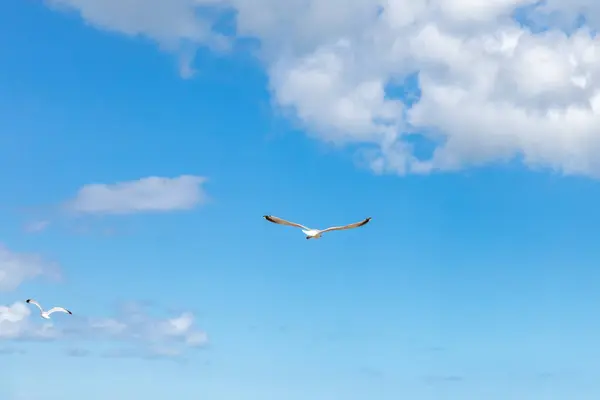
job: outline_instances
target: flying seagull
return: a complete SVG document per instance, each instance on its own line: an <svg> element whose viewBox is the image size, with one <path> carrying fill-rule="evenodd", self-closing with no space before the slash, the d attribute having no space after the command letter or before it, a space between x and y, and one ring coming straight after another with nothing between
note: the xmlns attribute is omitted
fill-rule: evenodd
<svg viewBox="0 0 600 400"><path fill-rule="evenodd" d="M331 231L351 229L355 228L360 227L368 223L371 219L371 216L359 222L343 226L336 226L321 230L308 228L308 227L295 223L287 221L277 217L269 215L265 215L264 217L267 221L278 224L291 226L301 228L307 239L320 239L323 233Z"/></svg>
<svg viewBox="0 0 600 400"><path fill-rule="evenodd" d="M64 308L60 307L54 307L47 311L44 311L38 302L32 299L27 299L26 302L34 305L40 309L40 314L42 318L46 319L50 319L50 315L55 312L61 312L66 313L71 315L73 313L72 312Z"/></svg>

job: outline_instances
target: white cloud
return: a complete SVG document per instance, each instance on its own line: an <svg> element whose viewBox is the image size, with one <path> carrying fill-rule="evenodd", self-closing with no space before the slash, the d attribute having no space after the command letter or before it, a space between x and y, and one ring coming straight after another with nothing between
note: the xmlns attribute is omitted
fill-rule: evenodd
<svg viewBox="0 0 600 400"><path fill-rule="evenodd" d="M26 330L25 322L31 313L28 307L24 303L16 302L9 306L0 306L0 338L5 339L15 339L23 335Z"/></svg>
<svg viewBox="0 0 600 400"><path fill-rule="evenodd" d="M55 263L47 261L37 254L19 253L11 251L0 243L0 291L11 291L15 289L22 283L27 280L36 278L40 276L46 276L56 278L60 276L59 267Z"/></svg>
<svg viewBox="0 0 600 400"><path fill-rule="evenodd" d="M187 312L163 318L152 316L146 308L138 305L120 309L116 316L101 318L77 315L58 317L60 321L43 321L25 302L16 302L9 306L0 306L0 341L62 340L67 341L72 346L66 351L69 356L86 356L92 353L84 347L86 342L93 341L103 343L109 342L113 347L104 354L115 357L171 358L184 356L189 349L200 348L208 343L207 333L197 327L194 314Z"/></svg>
<svg viewBox="0 0 600 400"><path fill-rule="evenodd" d="M75 198L67 203L67 208L72 211L80 213L97 214L124 214L150 212L161 212L192 209L206 200L206 194L201 186L207 179L197 176L183 175L175 178L155 177L148 177L133 181L121 182L114 184L89 184L82 187L78 192Z"/></svg>
<svg viewBox="0 0 600 400"><path fill-rule="evenodd" d="M235 11L236 35L258 38L276 104L292 111L315 137L336 143L361 145L368 162L375 171L426 173L435 170L452 170L520 157L531 167L548 167L569 174L600 176L600 40L593 31L600 28L600 2L588 0L538 2L533 0L292 0L282 2L278 0L154 0L150 1L54 0L79 11L84 18L97 26L129 34L140 31L161 43L166 40L202 42L207 36L194 33L209 25L222 10ZM385 89L416 72L421 95L415 104L404 105L388 96ZM436 144L434 154L420 159L408 139L410 135L421 135ZM537 28L533 30L516 23L513 14ZM584 15L587 25L577 27L577 18ZM569 29L572 34L567 35L560 29Z"/></svg>

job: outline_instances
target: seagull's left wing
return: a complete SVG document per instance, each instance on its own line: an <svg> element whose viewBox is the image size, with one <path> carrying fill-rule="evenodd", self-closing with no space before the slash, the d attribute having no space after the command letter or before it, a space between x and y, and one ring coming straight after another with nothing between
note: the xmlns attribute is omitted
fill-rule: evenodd
<svg viewBox="0 0 600 400"><path fill-rule="evenodd" d="M32 299L27 299L26 302L27 303L35 305L40 311L41 312L43 312L43 310L41 306L36 300Z"/></svg>
<svg viewBox="0 0 600 400"><path fill-rule="evenodd" d="M72 312L64 308L60 307L53 307L46 313L49 315L55 312L61 312L69 314L72 314Z"/></svg>
<svg viewBox="0 0 600 400"><path fill-rule="evenodd" d="M306 226L296 223L292 222L270 215L266 215L262 217L267 220L267 221L278 224L296 227L306 230L310 230Z"/></svg>
<svg viewBox="0 0 600 400"><path fill-rule="evenodd" d="M330 227L321 231L322 233L330 231L341 230L351 229L355 228L360 227L368 223L368 222L373 218L369 217L357 223L349 224L344 226L340 226Z"/></svg>

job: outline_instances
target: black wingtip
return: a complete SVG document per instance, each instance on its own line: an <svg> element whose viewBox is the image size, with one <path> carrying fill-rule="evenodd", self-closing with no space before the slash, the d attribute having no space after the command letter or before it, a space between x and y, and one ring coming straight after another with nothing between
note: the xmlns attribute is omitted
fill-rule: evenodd
<svg viewBox="0 0 600 400"><path fill-rule="evenodd" d="M72 315L72 312L69 310L67 310L68 314Z"/></svg>
<svg viewBox="0 0 600 400"><path fill-rule="evenodd" d="M28 299L27 298L26 303L30 303L32 300L33 299Z"/></svg>

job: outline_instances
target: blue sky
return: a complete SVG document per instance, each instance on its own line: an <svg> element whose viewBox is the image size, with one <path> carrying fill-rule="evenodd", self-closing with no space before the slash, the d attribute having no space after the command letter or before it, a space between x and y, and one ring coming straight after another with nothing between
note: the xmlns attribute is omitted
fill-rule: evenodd
<svg viewBox="0 0 600 400"><path fill-rule="evenodd" d="M152 35L131 37L114 30L97 29L76 16L33 2L10 1L0 7L0 107L3 122L0 137L1 216L0 239L8 253L0 262L0 270L20 276L17 286L0 291L0 305L9 306L33 297L46 306L61 305L73 310L74 316L57 315L52 321L57 334L42 341L34 335L46 323L32 311L15 331L3 316L12 311L0 308L0 398L11 400L182 399L271 400L456 399L597 399L600 323L596 316L600 275L597 268L600 194L593 162L580 166L579 161L594 154L594 136L583 147L569 141L563 154L545 144L531 145L524 135L513 153L525 161L506 161L506 144L488 136L459 136L453 122L438 114L446 126L417 131L433 139L442 132L449 143L472 143L433 163L432 173L404 174L392 153L381 150L388 166L382 175L367 166L361 152L383 144L355 139L369 134L337 118L326 120L276 77L277 62L243 47L222 54L200 46L194 60L195 76L185 80L178 72L179 53L160 49ZM137 181L149 177L175 178L184 175L205 177L197 204L186 209L120 213L74 212L68 208L87 185ZM300 231L264 222L263 214L272 214L319 228L374 217L365 228L325 235L320 241L305 241ZM190 332L206 333L208 341L199 347L183 345L161 330L161 321L185 315L195 318ZM106 319L126 324L139 335L119 338L99 333L92 322ZM34 264L60 271L59 277L18 275ZM142 309L146 325L138 327L128 312L131 303ZM327 136L328 129L337 134L345 129L356 136L347 143ZM181 353L152 358L173 344ZM426 98L412 125L428 115ZM34 233L26 226L42 222L48 224ZM447 159L460 159L460 168L448 167ZM295 103L293 112L280 108Z"/></svg>

